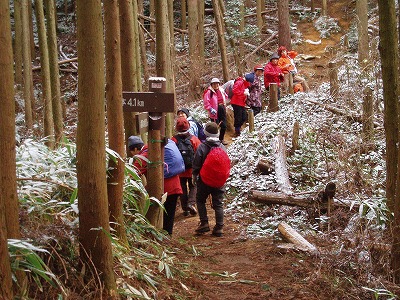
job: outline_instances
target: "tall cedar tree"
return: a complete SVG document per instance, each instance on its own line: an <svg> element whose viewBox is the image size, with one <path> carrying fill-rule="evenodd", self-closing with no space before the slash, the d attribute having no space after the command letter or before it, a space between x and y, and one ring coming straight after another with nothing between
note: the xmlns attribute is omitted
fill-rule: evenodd
<svg viewBox="0 0 400 300"><path fill-rule="evenodd" d="M0 173L0 275L1 279L0 292L0 299L13 299L12 280L11 269L7 243L7 237L14 238L19 238L18 211L18 203L16 187L16 168L15 145L15 116L13 66L13 58L11 34L9 5L8 1L0 1L0 76L2 83L0 86L0 93L2 96L0 103L1 118L0 127L0 166L1 170L8 170Z"/></svg>
<svg viewBox="0 0 400 300"><path fill-rule="evenodd" d="M111 241L108 236L110 232L108 208L105 161L105 134L104 79L104 54L102 8L100 0L79 0L76 7L77 17L77 44L79 69L78 74L78 115L77 138L77 168L78 190L79 225L80 256L89 271L94 266L97 270L86 274L100 274L100 278L108 295L115 295L116 283L113 268Z"/></svg>
<svg viewBox="0 0 400 300"><path fill-rule="evenodd" d="M109 148L113 150L119 154L122 159L126 156L124 138L123 115L123 111L121 103L122 95L121 61L120 48L120 29L118 0L104 0L105 45L106 63L106 89L107 111L107 119L109 142ZM122 206L123 200L124 168L124 161L119 159L116 161L109 159L109 166L108 183L107 188L110 213L110 222L116 231L118 236L122 241L126 242L126 236L125 232Z"/></svg>
<svg viewBox="0 0 400 300"><path fill-rule="evenodd" d="M44 113L44 135L46 138L46 144L50 149L54 149L54 125L52 100L50 74L49 55L47 41L47 37L45 21L44 15L43 0L35 0L35 7L37 19L40 52L41 70L42 94L42 99L44 106L43 115Z"/></svg>
<svg viewBox="0 0 400 300"><path fill-rule="evenodd" d="M287 49L291 49L291 44L290 25L289 4L289 0L282 0L277 2L278 12L278 30L279 42L279 46L284 45Z"/></svg>
<svg viewBox="0 0 400 300"><path fill-rule="evenodd" d="M62 105L60 83L59 73L58 56L57 38L56 31L55 0L45 0L46 13L47 23L47 36L49 56L50 75L53 117L54 121L54 128L55 140L57 143L61 140L63 133L63 108L65 111L65 106Z"/></svg>
<svg viewBox="0 0 400 300"><path fill-rule="evenodd" d="M391 265L395 282L400 284L400 237L399 233L400 227L400 164L398 152L399 148L397 145L398 140L399 117L398 105L399 99L399 69L397 29L395 4L394 0L378 0L380 39L379 49L380 53L383 85L384 107L384 121L386 141L386 166L387 170L386 189L386 195L389 207L394 215L392 230L393 241L392 242L392 248Z"/></svg>

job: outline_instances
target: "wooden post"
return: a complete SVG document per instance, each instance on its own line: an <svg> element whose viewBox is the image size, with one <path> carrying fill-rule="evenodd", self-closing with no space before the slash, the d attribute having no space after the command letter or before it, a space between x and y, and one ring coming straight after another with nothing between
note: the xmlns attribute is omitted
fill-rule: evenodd
<svg viewBox="0 0 400 300"><path fill-rule="evenodd" d="M326 185L325 190L325 192L324 193L328 200L327 214L329 219L328 220L328 233L330 230L330 223L331 211L333 204L333 198L335 194L336 190L336 184L332 182L330 182Z"/></svg>
<svg viewBox="0 0 400 300"><path fill-rule="evenodd" d="M275 112L279 110L278 103L278 85L275 83L270 83L269 88L269 96L268 111L271 112Z"/></svg>
<svg viewBox="0 0 400 300"><path fill-rule="evenodd" d="M335 100L337 100L338 93L339 89L338 78L337 63L335 62L329 62L328 66L329 68L330 87L330 93L331 97Z"/></svg>
<svg viewBox="0 0 400 300"><path fill-rule="evenodd" d="M150 162L147 165L147 177L148 179L147 188L149 196L157 199L161 201L162 196L164 192L163 160L162 144L163 140L161 134L162 126L164 122L164 114L159 112L149 112L148 153L148 158ZM153 202L146 215L150 223L157 228L162 228L163 224L162 214L159 213L160 207ZM151 77L149 80L149 91L153 92L166 93L166 79L162 77Z"/></svg>
<svg viewBox="0 0 400 300"><path fill-rule="evenodd" d="M251 108L247 110L248 119L249 125L249 132L253 132L254 130L254 113L252 109Z"/></svg>
<svg viewBox="0 0 400 300"><path fill-rule="evenodd" d="M290 155L293 155L298 148L299 148L298 144L299 140L299 122L297 121L296 120L293 126L292 141L292 146L290 151Z"/></svg>
<svg viewBox="0 0 400 300"><path fill-rule="evenodd" d="M292 96L294 93L294 89L293 76L292 72L289 72L289 84L288 91Z"/></svg>

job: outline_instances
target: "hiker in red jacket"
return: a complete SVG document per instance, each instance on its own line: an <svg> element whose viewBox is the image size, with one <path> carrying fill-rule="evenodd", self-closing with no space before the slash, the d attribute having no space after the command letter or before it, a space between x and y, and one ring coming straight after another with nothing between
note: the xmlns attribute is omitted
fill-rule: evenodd
<svg viewBox="0 0 400 300"><path fill-rule="evenodd" d="M173 230L174 220L177 202L178 197L182 194L182 188L180 183L179 174L168 178L164 178L164 190L167 194L167 198L164 204L165 211L164 212L163 225L163 229L167 231L171 236ZM148 148L143 142L140 136L131 136L128 140L128 147L130 151L134 158L133 165L137 168L139 176L147 174Z"/></svg>
<svg viewBox="0 0 400 300"><path fill-rule="evenodd" d="M252 77L250 72L247 77L239 77L236 79L232 90L233 94L231 101L231 105L234 111L234 119L235 137L239 136L241 132L241 127L247 120L247 113L245 108L247 100L249 93L249 88L254 80L254 73Z"/></svg>
<svg viewBox="0 0 400 300"><path fill-rule="evenodd" d="M202 171L207 157L213 147L222 148L227 158L225 146L220 141L218 137L218 128L216 123L212 122L208 122L205 127L205 133L207 137L205 142L199 145L195 155L193 163L192 178L193 184L197 186L196 200L200 223L198 227L195 231L198 235L210 231L206 206L206 200L211 193L212 199L212 207L215 212L216 225L213 229L212 234L216 236L222 236L224 223L223 198L225 190L224 187L224 182L218 182L220 179L218 172L209 172L205 175ZM208 180L215 180L220 187L213 187L205 183L207 177ZM218 168L227 170L229 177L230 164L229 161L222 166ZM225 161L222 156L221 157L221 161Z"/></svg>
<svg viewBox="0 0 400 300"><path fill-rule="evenodd" d="M264 70L264 83L266 90L269 90L269 87L270 83L276 83L278 87L278 100L280 97L280 85L283 80L284 76L283 72L282 71L278 65L279 56L277 53L273 53L270 59L270 62L265 65Z"/></svg>
<svg viewBox="0 0 400 300"><path fill-rule="evenodd" d="M192 215L193 216L197 214L197 211L195 207L196 197L196 187L192 183L192 166L195 153L198 147L201 143L199 139L194 135L189 132L190 128L190 125L188 121L185 117L179 117L176 122L175 128L178 133L171 138L177 145L179 150L180 150L186 166L186 164L191 164L183 173L179 174L180 181L183 193L180 197L181 207L184 213L184 216ZM183 141L190 140L191 149L187 148L183 154L180 147L180 141L185 142Z"/></svg>

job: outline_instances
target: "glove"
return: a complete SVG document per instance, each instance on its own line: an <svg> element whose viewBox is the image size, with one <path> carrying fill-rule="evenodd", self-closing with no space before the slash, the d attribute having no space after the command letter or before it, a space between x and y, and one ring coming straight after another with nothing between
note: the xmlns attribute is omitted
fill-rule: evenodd
<svg viewBox="0 0 400 300"><path fill-rule="evenodd" d="M246 88L244 91L244 95L249 96L249 89Z"/></svg>
<svg viewBox="0 0 400 300"><path fill-rule="evenodd" d="M192 175L192 183L195 187L197 184L197 176L196 175Z"/></svg>
<svg viewBox="0 0 400 300"><path fill-rule="evenodd" d="M217 113L217 112L214 108L210 108L210 112L212 115L216 115Z"/></svg>

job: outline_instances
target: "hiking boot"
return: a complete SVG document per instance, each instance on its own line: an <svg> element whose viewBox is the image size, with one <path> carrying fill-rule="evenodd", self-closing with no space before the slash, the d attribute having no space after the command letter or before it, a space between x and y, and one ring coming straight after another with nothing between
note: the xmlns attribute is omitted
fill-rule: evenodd
<svg viewBox="0 0 400 300"><path fill-rule="evenodd" d="M209 232L210 230L209 224L208 221L201 221L198 227L195 231L195 232L199 234L202 233Z"/></svg>
<svg viewBox="0 0 400 300"><path fill-rule="evenodd" d="M194 216L195 215L197 214L197 211L195 207L190 205L188 207L190 215Z"/></svg>
<svg viewBox="0 0 400 300"><path fill-rule="evenodd" d="M223 226L216 225L213 229L212 234L213 235L219 237L221 237L223 234Z"/></svg>
<svg viewBox="0 0 400 300"><path fill-rule="evenodd" d="M228 145L228 142L224 140L221 140L221 143L224 145Z"/></svg>

